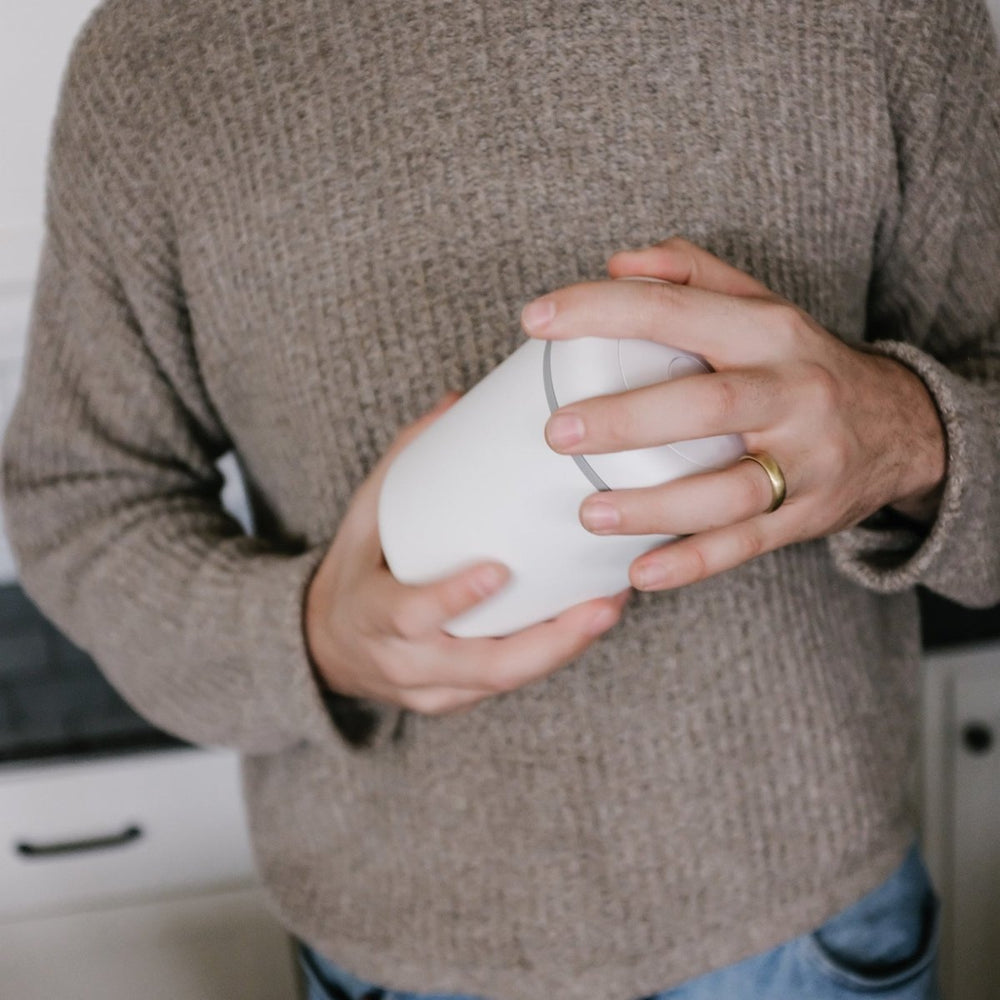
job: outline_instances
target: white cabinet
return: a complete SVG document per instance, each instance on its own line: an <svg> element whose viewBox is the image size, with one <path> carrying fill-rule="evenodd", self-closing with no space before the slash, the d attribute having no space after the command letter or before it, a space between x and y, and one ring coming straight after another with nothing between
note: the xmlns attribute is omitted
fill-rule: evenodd
<svg viewBox="0 0 1000 1000"><path fill-rule="evenodd" d="M292 1000L297 994L289 941L277 932L273 920L263 908L257 888L174 898L0 925L0 996L14 1000L138 1000Z"/></svg>
<svg viewBox="0 0 1000 1000"><path fill-rule="evenodd" d="M942 953L942 987L946 1000L995 1000L1000 982L1000 641L933 653L926 657L924 683L924 795L923 842L928 863L943 900Z"/></svg>
<svg viewBox="0 0 1000 1000"><path fill-rule="evenodd" d="M254 872L242 807L237 757L223 751L173 750L56 766L37 765L0 770L0 996L26 1000L44 1000L64 996L80 1000L229 1000L294 1000L299 992L291 941L267 909Z"/></svg>
<svg viewBox="0 0 1000 1000"><path fill-rule="evenodd" d="M146 898L154 894L212 887L243 885L253 881L253 861L244 822L236 757L220 751L175 750L52 766L39 765L0 771L0 886L0 920Z"/></svg>

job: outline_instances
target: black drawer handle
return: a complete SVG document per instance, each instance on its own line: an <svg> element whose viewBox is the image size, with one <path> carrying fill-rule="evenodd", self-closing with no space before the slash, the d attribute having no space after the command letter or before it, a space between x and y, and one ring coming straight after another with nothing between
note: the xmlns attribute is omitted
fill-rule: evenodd
<svg viewBox="0 0 1000 1000"><path fill-rule="evenodd" d="M994 739L992 729L988 724L977 721L973 721L966 724L962 731L962 741L967 751L976 755L982 755L989 752L993 744Z"/></svg>
<svg viewBox="0 0 1000 1000"><path fill-rule="evenodd" d="M24 841L17 843L16 848L18 854L26 858L37 859L103 850L123 847L140 839L144 833L138 825L132 825L118 833L106 836L51 843L32 843Z"/></svg>

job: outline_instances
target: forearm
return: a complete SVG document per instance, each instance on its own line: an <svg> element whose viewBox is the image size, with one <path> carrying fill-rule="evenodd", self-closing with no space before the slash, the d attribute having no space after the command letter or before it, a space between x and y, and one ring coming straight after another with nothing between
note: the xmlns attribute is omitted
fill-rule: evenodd
<svg viewBox="0 0 1000 1000"><path fill-rule="evenodd" d="M830 542L837 565L854 581L878 591L895 592L920 584L950 599L971 606L987 606L1000 601L1000 553L996 544L1000 533L1000 495L994 485L1000 481L1000 430L996 421L1000 408L1000 368L986 356L971 358L966 368L957 363L950 367L914 346L897 341L877 341L872 348L904 364L928 387L944 431L947 466L939 488L940 500L930 520L924 523L864 524L831 537Z"/></svg>
<svg viewBox="0 0 1000 1000"><path fill-rule="evenodd" d="M890 358L880 358L885 370L886 383L895 402L896 429L887 445L897 457L899 480L894 491L896 497L890 505L895 511L920 524L929 525L937 515L942 497L947 462L944 426L927 386L912 370Z"/></svg>
<svg viewBox="0 0 1000 1000"><path fill-rule="evenodd" d="M25 589L73 640L90 652L109 679L136 710L162 728L194 742L227 745L248 753L268 753L304 739L328 739L331 726L308 663L302 632L302 596L319 555L284 556L245 536L214 502L193 494L156 495L119 501L94 496L98 486L54 475L24 455L25 432L15 423L7 443L5 507Z"/></svg>

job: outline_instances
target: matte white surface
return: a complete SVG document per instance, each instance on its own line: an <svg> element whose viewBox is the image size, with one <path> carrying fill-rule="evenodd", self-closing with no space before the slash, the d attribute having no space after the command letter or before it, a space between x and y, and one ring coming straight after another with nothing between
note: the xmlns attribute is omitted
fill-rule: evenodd
<svg viewBox="0 0 1000 1000"><path fill-rule="evenodd" d="M551 350L552 381L558 407L563 407L583 399L620 393L712 370L698 357L662 344L641 340L615 340L604 338L579 338L573 340L553 342ZM666 445L584 456L587 462L599 478L612 489L650 487L712 468L722 468L734 462L745 449L738 434L677 441ZM664 428L664 437L670 437L670 428Z"/></svg>
<svg viewBox="0 0 1000 1000"><path fill-rule="evenodd" d="M599 488L571 456L554 453L545 440L544 430L551 411L544 380L545 341L528 340L440 417L397 457L385 477L379 503L379 527L384 556L395 577L406 584L426 583L483 560L499 560L511 570L511 579L502 591L447 624L446 629L456 636L503 636L556 615L577 603L616 593L629 586L628 570L635 557L672 539L664 535L595 535L583 528L578 516L581 502ZM620 351L625 350L630 380L667 380L678 358L690 363L692 357L659 344L621 344L608 338L582 338L552 343L550 367L555 406L564 406L582 399L626 391ZM728 465L744 451L740 437L732 435L687 444L702 464L695 464L668 445L584 457L598 478L612 489L649 487L701 471L706 464Z"/></svg>
<svg viewBox="0 0 1000 1000"><path fill-rule="evenodd" d="M1000 640L956 649L936 651L926 656L924 674L924 769L923 846L934 881L943 899L942 988L946 1000L996 1000L1000 973ZM990 727L995 741L989 750L981 754L971 753L962 740L964 728L973 721Z"/></svg>
<svg viewBox="0 0 1000 1000"><path fill-rule="evenodd" d="M386 562L399 580L413 584L437 579L471 563L492 558L509 566L513 577L503 590L449 623L447 629L458 636L504 635L553 616L578 602L615 593L628 586L628 568L634 557L666 540L659 536L595 536L581 526L578 515L580 501L596 490L571 457L552 452L543 436L549 413L542 372L543 342L531 339L506 359L397 456L384 481L379 504L379 531Z"/></svg>

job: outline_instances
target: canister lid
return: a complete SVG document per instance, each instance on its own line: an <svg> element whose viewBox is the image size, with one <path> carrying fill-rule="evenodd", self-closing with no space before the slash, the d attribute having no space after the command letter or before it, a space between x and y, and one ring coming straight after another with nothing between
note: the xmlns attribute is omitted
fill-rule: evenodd
<svg viewBox="0 0 1000 1000"><path fill-rule="evenodd" d="M639 339L577 338L570 340L549 342L546 347L545 375L550 406L553 410L585 398L613 394L691 375L712 372L711 367L701 357L658 343ZM737 459L744 449L740 435L722 435L627 451L574 457L583 472L598 489L639 488L654 485L701 470L724 467Z"/></svg>
<svg viewBox="0 0 1000 1000"><path fill-rule="evenodd" d="M623 376L619 358L619 340L597 337L586 337L562 341L551 341L548 345L552 389L557 406L561 407L588 398L623 392L628 388Z"/></svg>
<svg viewBox="0 0 1000 1000"><path fill-rule="evenodd" d="M692 374L708 373L712 370L705 361L694 355L651 341L635 339L623 339L618 342L618 360L625 389L635 389Z"/></svg>
<svg viewBox="0 0 1000 1000"><path fill-rule="evenodd" d="M549 343L552 390L559 407L587 398L618 393L693 374L711 372L710 366L698 356L658 343L646 340L586 337L563 341L553 341Z"/></svg>

